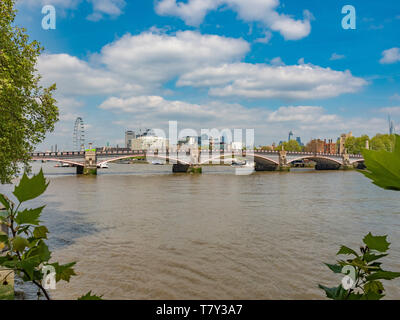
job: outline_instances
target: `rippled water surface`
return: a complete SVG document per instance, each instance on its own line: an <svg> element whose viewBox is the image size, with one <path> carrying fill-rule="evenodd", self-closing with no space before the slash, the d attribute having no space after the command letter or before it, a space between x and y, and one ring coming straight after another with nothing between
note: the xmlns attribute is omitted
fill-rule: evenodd
<svg viewBox="0 0 400 320"><path fill-rule="evenodd" d="M51 183L47 192L35 204L48 203L42 218L51 231L49 242L54 252L53 257L63 263L77 261L77 276L69 283L60 283L53 293L54 298L73 299L90 290L103 294L106 299L319 299L325 297L317 287L318 282L334 287L340 283L340 277L331 273L321 262L335 262L335 254L342 243L358 249L364 235L371 231L375 234L388 234L391 244L390 257L384 260L388 269L400 271L400 193L380 190L357 172L299 170L288 173L258 173L248 176L235 176L231 167L205 167L202 175L171 174L171 166L133 165L111 164L109 170L101 170L97 177L76 176L73 168L53 168L54 164L37 164L33 165L36 171L42 166ZM400 281L386 282L388 298L400 298ZM10 192L12 186L0 186L1 192Z"/></svg>

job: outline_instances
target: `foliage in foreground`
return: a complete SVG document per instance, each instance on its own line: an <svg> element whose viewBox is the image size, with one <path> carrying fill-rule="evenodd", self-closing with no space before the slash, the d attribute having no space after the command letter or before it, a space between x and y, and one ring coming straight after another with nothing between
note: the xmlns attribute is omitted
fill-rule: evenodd
<svg viewBox="0 0 400 320"><path fill-rule="evenodd" d="M345 148L349 154L361 154L366 145L366 141L368 140L370 149L374 151L381 151L381 150L389 152L393 150L394 142L395 144L395 139L394 135L384 134L377 134L371 138L367 135L363 135L360 137L348 137L345 142Z"/></svg>
<svg viewBox="0 0 400 320"><path fill-rule="evenodd" d="M346 275L339 286L330 288L319 284L319 288L325 291L327 297L336 300L379 300L383 298L385 290L381 280L391 280L400 277L400 272L393 272L382 269L382 264L379 260L388 255L388 251L390 243L387 242L387 236L374 236L370 233L363 238L364 245L360 249L360 253L346 246L342 246L336 255L348 255L352 257L346 260L338 260L336 264L326 264L334 273Z"/></svg>
<svg viewBox="0 0 400 320"><path fill-rule="evenodd" d="M374 184L382 188L389 190L395 190L400 191L400 136L395 134L395 143L393 152L389 152L384 150L379 151L369 150L364 149L362 152L367 170L359 171L362 173L368 178L372 180Z"/></svg>
<svg viewBox="0 0 400 320"><path fill-rule="evenodd" d="M43 49L37 41L30 41L25 29L15 26L14 22L16 13L14 0L0 0L0 7L0 183L9 183L14 176L19 173L19 163L23 162L28 168L30 158L29 153L33 151L35 146L44 140L46 132L53 131L54 125L58 120L58 111L55 100L52 95L56 88L55 84L47 88L40 86L40 77L37 73L36 64L38 58Z"/></svg>
<svg viewBox="0 0 400 320"><path fill-rule="evenodd" d="M43 279L48 279L46 269L50 268L55 271L55 281L58 282L62 280L69 282L71 277L76 275L73 268L75 262L64 264L60 264L57 262L50 262L51 257L51 253L45 241L49 232L46 226L40 224L40 216L45 206L32 209L22 209L21 205L28 201L36 198L44 193L48 186L41 169L39 174L35 175L31 178L24 174L18 185L15 188L13 194L18 199L18 204L15 204L4 195L0 193L0 202L6 209L6 214L0 215L0 224L4 224L9 228L9 233L0 232L0 249L6 249L5 255L0 256L0 266L13 271L21 277L24 281L34 283L47 299L51 299L45 287ZM84 300L94 296L89 293L81 298Z"/></svg>
<svg viewBox="0 0 400 320"><path fill-rule="evenodd" d="M378 300L384 297L384 287L381 280L391 280L400 277L400 273L396 272L386 271L381 268L382 263L377 261L388 255L389 244L386 240L387 236L373 236L370 232L363 240L365 246L360 248L360 254L346 246L342 246L337 255L351 255L353 258L346 260L339 260L335 265L325 264L335 273L346 273L346 277L342 279L342 284L337 287L330 288L320 285L318 286L325 291L327 297L331 299L342 300ZM393 135L390 140L395 141L392 153L386 150L371 150L363 149L362 152L367 170L360 171L376 185L387 190L395 190L400 191L400 135Z"/></svg>

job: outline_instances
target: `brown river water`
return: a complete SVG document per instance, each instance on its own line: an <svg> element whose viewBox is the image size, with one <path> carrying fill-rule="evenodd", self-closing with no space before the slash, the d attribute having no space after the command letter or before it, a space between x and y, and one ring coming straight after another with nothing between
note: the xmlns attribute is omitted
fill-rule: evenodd
<svg viewBox="0 0 400 320"><path fill-rule="evenodd" d="M71 283L57 283L57 289L50 293L56 299L74 299L91 290L107 299L324 299L324 293L317 287L319 283L332 287L340 284L341 277L332 273L322 262L334 263L341 243L357 249L362 243L362 237L371 231L375 235L387 234L392 243L389 257L384 260L384 268L393 271L400 271L400 193L380 189L356 171L319 171L298 169L288 173L270 172L253 174L249 176L235 176L231 167L203 167L203 175L172 174L171 166L109 164L111 168L100 170L97 177L75 176L75 168L55 168L53 163L36 163L32 166L36 172L41 166L51 183L46 193L30 206L47 204L41 218L50 230L49 244L53 252L53 258L62 263L77 261L76 270L78 276L72 278ZM387 298L400 299L400 280L385 282ZM0 192L10 193L12 186L0 186Z"/></svg>

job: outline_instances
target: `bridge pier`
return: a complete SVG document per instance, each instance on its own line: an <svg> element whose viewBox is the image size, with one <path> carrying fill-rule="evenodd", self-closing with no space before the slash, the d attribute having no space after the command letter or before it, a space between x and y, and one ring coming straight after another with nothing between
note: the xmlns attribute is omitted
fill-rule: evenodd
<svg viewBox="0 0 400 320"><path fill-rule="evenodd" d="M354 169L354 166L350 163L350 159L349 154L348 155L347 153L342 155L342 162L341 169L344 170L349 170Z"/></svg>
<svg viewBox="0 0 400 320"><path fill-rule="evenodd" d="M82 174L85 175L97 175L97 160L96 149L90 149L85 151L85 165L84 165ZM77 171L78 173L78 168Z"/></svg>
<svg viewBox="0 0 400 320"><path fill-rule="evenodd" d="M279 152L279 166L277 168L278 171L285 171L289 172L290 170L290 164L288 164L287 159L287 152L284 150L280 151Z"/></svg>

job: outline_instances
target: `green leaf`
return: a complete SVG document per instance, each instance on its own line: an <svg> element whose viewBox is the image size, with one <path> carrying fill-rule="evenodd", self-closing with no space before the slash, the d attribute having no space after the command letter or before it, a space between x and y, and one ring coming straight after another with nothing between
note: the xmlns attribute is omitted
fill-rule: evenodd
<svg viewBox="0 0 400 320"><path fill-rule="evenodd" d="M350 255L350 254L354 255L358 257L358 254L352 249L343 245L342 245L340 249L337 254L338 255L344 254L345 255Z"/></svg>
<svg viewBox="0 0 400 320"><path fill-rule="evenodd" d="M393 152L383 151L385 150L377 151L363 149L362 153L364 158L367 171L359 171L362 173L368 178L372 180L374 184L385 189L392 190L400 190L400 136L395 134L395 147Z"/></svg>
<svg viewBox="0 0 400 320"><path fill-rule="evenodd" d="M40 174L35 175L30 179L25 172L18 186L16 185L13 193L15 196L21 203L30 200L34 199L44 193L47 188L49 183L46 183L43 173L42 168L39 173Z"/></svg>
<svg viewBox="0 0 400 320"><path fill-rule="evenodd" d="M7 209L5 210L9 210L10 206L9 200L2 194L0 194L0 203Z"/></svg>
<svg viewBox="0 0 400 320"><path fill-rule="evenodd" d="M378 294L383 294L381 293L385 290L382 283L379 281L378 282L377 280L368 282L364 285L364 289L366 293L370 292L374 292Z"/></svg>
<svg viewBox="0 0 400 320"><path fill-rule="evenodd" d="M343 267L339 265L334 265L326 263L324 263L327 267L335 273L341 273L342 271L342 269Z"/></svg>
<svg viewBox="0 0 400 320"><path fill-rule="evenodd" d="M34 256L36 257L30 257L22 260L18 263L18 267L19 267L24 270L29 277L29 280L32 280L34 275L35 268L39 266L41 262L39 258L40 257Z"/></svg>
<svg viewBox="0 0 400 320"><path fill-rule="evenodd" d="M47 239L47 233L49 233L49 231L46 226L39 226L35 228L33 232L34 237L38 239Z"/></svg>
<svg viewBox="0 0 400 320"><path fill-rule="evenodd" d="M362 295L361 300L379 300L383 298L384 296L384 295L370 291L371 292L368 292Z"/></svg>
<svg viewBox="0 0 400 320"><path fill-rule="evenodd" d="M367 253L365 253L364 256L364 260L368 263L373 262L371 261L375 261L388 255L389 254L382 254L378 255Z"/></svg>
<svg viewBox="0 0 400 320"><path fill-rule="evenodd" d="M0 232L0 242L7 242L9 238L7 234L1 231Z"/></svg>
<svg viewBox="0 0 400 320"><path fill-rule="evenodd" d="M368 235L364 237L363 241L371 250L375 250L381 252L386 252L389 248L390 243L385 239L387 239L387 235L385 236L373 236L370 232Z"/></svg>
<svg viewBox="0 0 400 320"><path fill-rule="evenodd" d="M346 296L347 292L342 286L343 285L339 285L339 287L337 287L329 288L322 285L319 285L319 288L325 291L327 297L334 300L344 300Z"/></svg>
<svg viewBox="0 0 400 320"><path fill-rule="evenodd" d="M103 300L102 297L103 296L98 296L94 294L92 294L92 291L89 291L88 293L78 298L77 300Z"/></svg>
<svg viewBox="0 0 400 320"><path fill-rule="evenodd" d="M22 211L17 213L17 215L15 219L16 223L20 225L27 224L33 225L37 225L40 223L39 218L41 214L41 213L45 206L44 206L34 209L26 209Z"/></svg>
<svg viewBox="0 0 400 320"><path fill-rule="evenodd" d="M365 278L369 281L382 279L385 280L392 280L396 278L400 277L400 272L382 271L378 271L368 276Z"/></svg>
<svg viewBox="0 0 400 320"><path fill-rule="evenodd" d="M12 241L12 246L14 251L21 252L23 252L25 248L29 246L29 242L25 238L18 236L16 236Z"/></svg>
<svg viewBox="0 0 400 320"><path fill-rule="evenodd" d="M349 294L347 299L350 300L361 300L363 296L363 294L359 293L353 293Z"/></svg>
<svg viewBox="0 0 400 320"><path fill-rule="evenodd" d="M51 253L49 250L47 245L46 244L43 240L40 240L36 246L31 249L27 252L27 257L37 257L40 261L41 262L47 262L51 257Z"/></svg>
<svg viewBox="0 0 400 320"><path fill-rule="evenodd" d="M70 281L70 277L76 275L76 274L73 268L72 268L76 263L74 262L63 265L59 265L59 263L57 262L52 264L51 265L55 267L56 273L56 281L58 282L61 280L68 282Z"/></svg>

